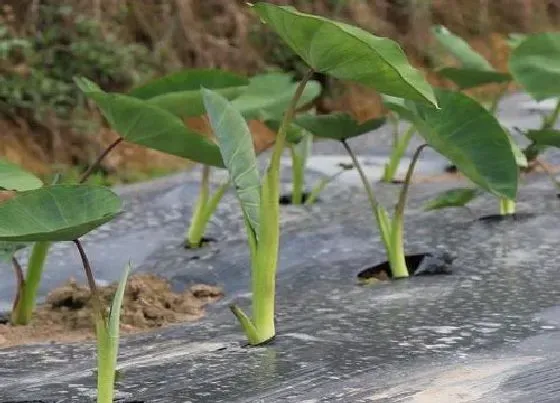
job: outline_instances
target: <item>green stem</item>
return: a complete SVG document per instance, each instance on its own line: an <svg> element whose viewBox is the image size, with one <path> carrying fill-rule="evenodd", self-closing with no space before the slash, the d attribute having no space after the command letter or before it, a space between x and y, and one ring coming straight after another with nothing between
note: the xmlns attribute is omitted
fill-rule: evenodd
<svg viewBox="0 0 560 403"><path fill-rule="evenodd" d="M389 162L385 166L384 175L383 173L382 181L387 183L391 182L394 178L396 174L399 164L415 132L415 128L412 124L407 130L402 137L396 139L393 145L389 159Z"/></svg>
<svg viewBox="0 0 560 403"><path fill-rule="evenodd" d="M505 198L501 198L500 201L500 214L503 215L510 215L515 213L516 209L516 202Z"/></svg>
<svg viewBox="0 0 560 403"><path fill-rule="evenodd" d="M356 167L362 182L367 194L368 200L373 211L378 207L378 203L375 197L373 189L363 169L356 156L349 146L346 140L340 140L343 146L351 158L354 166Z"/></svg>
<svg viewBox="0 0 560 403"><path fill-rule="evenodd" d="M27 325L31 319L35 305L37 293L46 259L51 243L49 242L36 242L33 246L30 258L28 263L26 277L15 308L12 313L11 322L15 325Z"/></svg>
<svg viewBox="0 0 560 403"><path fill-rule="evenodd" d="M209 165L203 165L202 170L200 188L198 198L193 211L189 228L186 235L186 244L191 248L197 248L201 247L201 242L206 225L203 219L204 211L209 199L210 183L210 174L211 170Z"/></svg>
<svg viewBox="0 0 560 403"><path fill-rule="evenodd" d="M303 202L304 174L304 159L299 156L294 146L290 144L288 147L290 151L292 159L292 204L297 205L301 205Z"/></svg>
<svg viewBox="0 0 560 403"><path fill-rule="evenodd" d="M346 141L347 140L340 140L344 148L345 148L358 172L362 183L365 189L371 209L383 242L387 252L388 259L390 259L391 243L391 233L390 220L386 211L376 200L373 189L358 159Z"/></svg>
<svg viewBox="0 0 560 403"><path fill-rule="evenodd" d="M279 221L280 210L278 201L279 197L280 177L280 163L286 140L286 133L292 121L298 102L313 71L309 70L305 75L299 85L284 116L277 134L269 166L262 184L260 212L261 222L259 234L249 234L252 262L251 266L252 274L251 279L252 301L252 320L237 307L232 307L232 311L238 319L251 345L263 344L275 337L275 288L280 234Z"/></svg>
<svg viewBox="0 0 560 403"><path fill-rule="evenodd" d="M390 262L392 273L394 278L399 278L408 277L408 270L406 265L404 247L404 215L407 197L411 182L414 169L421 153L428 144L423 144L416 149L408 168L403 186L402 186L392 223L391 240L391 257Z"/></svg>
<svg viewBox="0 0 560 403"><path fill-rule="evenodd" d="M97 316L96 325L97 349L97 403L112 403L114 400L114 395L116 371L116 364L113 360L115 353L110 341L106 324L107 323Z"/></svg>
<svg viewBox="0 0 560 403"><path fill-rule="evenodd" d="M122 137L120 137L107 147L98 157L94 163L90 165L88 169L84 172L79 181L80 184L85 183L94 170L98 168L104 158L116 147L124 140Z"/></svg>

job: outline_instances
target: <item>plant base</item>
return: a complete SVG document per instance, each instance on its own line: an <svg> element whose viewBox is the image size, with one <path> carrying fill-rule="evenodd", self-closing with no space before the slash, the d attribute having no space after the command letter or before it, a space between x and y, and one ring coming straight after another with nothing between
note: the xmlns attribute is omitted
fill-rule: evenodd
<svg viewBox="0 0 560 403"><path fill-rule="evenodd" d="M292 205L292 193L288 193L286 194L282 194L279 198L279 204L282 205ZM310 195L310 192L303 192L302 195L302 205L306 202ZM315 202L319 201L319 199L316 199Z"/></svg>
<svg viewBox="0 0 560 403"><path fill-rule="evenodd" d="M446 252L429 252L409 255L405 256L406 265L410 276L431 275L445 275L452 274L452 263L455 258ZM392 279L392 273L389 262L386 261L378 265L367 267L359 272L357 276L360 281L366 283L377 281L386 281Z"/></svg>
<svg viewBox="0 0 560 403"><path fill-rule="evenodd" d="M276 335L274 335L274 336L262 342L255 344L246 343L241 347L244 348L251 348L260 347L272 344L276 341Z"/></svg>

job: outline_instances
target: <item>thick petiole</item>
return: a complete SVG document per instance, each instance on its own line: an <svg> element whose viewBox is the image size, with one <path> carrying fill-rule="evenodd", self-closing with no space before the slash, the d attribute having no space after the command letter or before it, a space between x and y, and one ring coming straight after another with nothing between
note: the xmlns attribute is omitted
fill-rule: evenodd
<svg viewBox="0 0 560 403"><path fill-rule="evenodd" d="M313 71L309 71L299 84L279 128L269 165L261 187L260 217L261 221L260 230L258 234L251 233L247 224L251 261L252 318L250 318L236 306L232 307L232 311L238 319L251 345L257 345L265 343L275 337L275 286L280 234L279 223L279 209L280 161L285 145L287 130L293 119L297 104L305 88L307 82L311 77Z"/></svg>
<svg viewBox="0 0 560 403"><path fill-rule="evenodd" d="M292 204L299 205L303 203L304 181L304 158L298 155L293 145L289 145L289 147L292 159Z"/></svg>
<svg viewBox="0 0 560 403"><path fill-rule="evenodd" d="M511 215L515 213L516 211L516 202L512 200L501 198L500 201L500 214L503 215Z"/></svg>

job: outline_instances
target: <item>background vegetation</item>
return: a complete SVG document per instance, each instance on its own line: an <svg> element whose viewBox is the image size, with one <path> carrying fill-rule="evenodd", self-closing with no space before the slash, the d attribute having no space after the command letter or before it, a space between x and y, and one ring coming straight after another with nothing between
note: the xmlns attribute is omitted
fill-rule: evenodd
<svg viewBox="0 0 560 403"><path fill-rule="evenodd" d="M85 76L108 90L126 90L137 83L181 68L214 67L251 74L276 66L299 74L301 67L296 57L256 20L242 0L20 0L3 0L0 10L0 154L36 173L47 176L61 170L74 174L90 162L104 145L114 138L71 81L74 75ZM425 69L432 84L445 85L430 70L441 61L429 32L431 24L442 24L470 41L473 47L491 60L497 69L505 69L508 52L506 38L509 33L555 30L560 20L560 4L555 0L293 0L289 1L271 0L277 4L290 4L301 10L349 21L375 34L393 38L400 42L414 64ZM167 172L185 165L184 161L129 145L119 147L107 161L97 176L100 181L112 180L129 181ZM350 112L359 119L371 118L382 113L376 94L357 86L343 86L330 81L319 106L322 110L342 110ZM118 178L109 174L119 171Z"/></svg>

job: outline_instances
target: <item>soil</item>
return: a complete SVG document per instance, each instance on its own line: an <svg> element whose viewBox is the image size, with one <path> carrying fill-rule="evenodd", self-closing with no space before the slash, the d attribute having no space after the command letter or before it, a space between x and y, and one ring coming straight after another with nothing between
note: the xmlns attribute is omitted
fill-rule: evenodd
<svg viewBox="0 0 560 403"><path fill-rule="evenodd" d="M174 293L166 279L149 274L131 276L128 281L121 312L121 333L137 333L167 326L175 323L195 321L204 316L205 306L218 300L223 296L221 289L214 286L200 284L194 285L180 293ZM26 326L12 326L8 324L0 325L0 348L35 343L43 343L70 342L84 340L93 340L95 336L95 324L89 288L71 280L66 284L54 290L48 295L44 304L38 306L30 324ZM116 290L117 284L98 288L103 305L109 307Z"/></svg>

